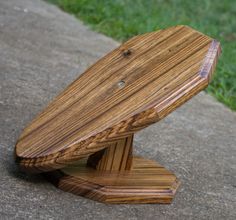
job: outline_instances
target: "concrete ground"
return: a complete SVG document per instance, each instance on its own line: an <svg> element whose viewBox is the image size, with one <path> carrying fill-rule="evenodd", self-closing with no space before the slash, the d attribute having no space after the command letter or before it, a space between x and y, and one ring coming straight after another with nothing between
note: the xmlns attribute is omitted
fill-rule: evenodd
<svg viewBox="0 0 236 220"><path fill-rule="evenodd" d="M20 172L14 162L13 153L15 143L24 126L60 91L96 60L118 45L115 41L90 30L79 21L55 7L39 0L0 0L0 146L0 219L159 219L226 219L236 219L236 114L203 92L161 122L154 125L137 134L135 141L136 153L156 160L174 172L178 176L182 183L174 201L171 205L108 205L96 202L58 190L39 175L28 175Z"/></svg>

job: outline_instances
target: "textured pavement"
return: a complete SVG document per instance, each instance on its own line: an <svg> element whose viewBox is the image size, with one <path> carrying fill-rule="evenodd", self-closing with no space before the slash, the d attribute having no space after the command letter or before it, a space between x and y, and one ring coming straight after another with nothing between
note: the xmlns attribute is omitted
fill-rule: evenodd
<svg viewBox="0 0 236 220"><path fill-rule="evenodd" d="M20 172L14 162L13 153L15 143L24 126L32 120L47 104L54 96L99 58L120 44L111 39L90 30L75 18L61 11L56 7L39 0L0 0L0 141L0 219L142 219L219 219L236 220L236 113L231 111L205 93L201 93L162 121L138 133L135 139L135 150L137 154L156 160L176 174L182 183L173 203L169 205L107 205L96 202L58 190L39 175L28 175Z"/></svg>

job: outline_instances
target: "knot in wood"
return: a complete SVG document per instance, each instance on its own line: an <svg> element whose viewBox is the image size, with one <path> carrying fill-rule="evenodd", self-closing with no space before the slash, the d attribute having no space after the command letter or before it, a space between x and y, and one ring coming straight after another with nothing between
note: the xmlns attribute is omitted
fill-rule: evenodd
<svg viewBox="0 0 236 220"><path fill-rule="evenodd" d="M123 56L126 57L130 56L131 54L131 50L129 49L127 49L123 51Z"/></svg>

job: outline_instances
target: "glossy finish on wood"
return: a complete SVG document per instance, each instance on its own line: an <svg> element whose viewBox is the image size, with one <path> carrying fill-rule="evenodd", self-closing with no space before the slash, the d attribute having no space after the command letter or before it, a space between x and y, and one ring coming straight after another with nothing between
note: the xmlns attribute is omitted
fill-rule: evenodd
<svg viewBox="0 0 236 220"><path fill-rule="evenodd" d="M16 158L21 168L29 172L41 172L52 171L44 174L61 189L99 201L110 203L171 203L179 184L176 176L155 162L143 158L133 157L132 152L133 136L135 132L151 124L160 120L207 86L214 70L220 50L219 43L207 36L185 26L177 26L163 30L134 37L101 59L86 71L66 89L23 131L16 145Z"/></svg>
<svg viewBox="0 0 236 220"><path fill-rule="evenodd" d="M178 26L134 37L104 57L92 66L57 97L48 106L30 125L25 128L16 145L16 158L22 169L31 172L44 172L64 167L116 143L120 140L151 124L160 120L207 86L213 72L220 50L219 43L211 38L185 26Z"/></svg>
<svg viewBox="0 0 236 220"><path fill-rule="evenodd" d="M175 175L170 172L156 162L138 157L133 157L133 168L129 171L111 171L113 172L105 171L98 171L85 165L87 160L81 161L76 165L70 166L59 171L53 171L50 173L45 174L57 187L65 191L69 192L102 202L109 203L161 203L165 204L171 202L179 185L179 182Z"/></svg>
<svg viewBox="0 0 236 220"><path fill-rule="evenodd" d="M115 143L104 149L95 153L90 156L89 157L87 161L87 165L94 168L94 169L104 171L119 171L130 170L132 166L132 162L133 154L132 156L133 148L133 135L130 135L130 136L123 138L119 140Z"/></svg>
<svg viewBox="0 0 236 220"><path fill-rule="evenodd" d="M179 185L179 182L174 174L173 174L160 165L153 161L133 156L133 134L120 140L106 148L91 155L87 160L81 160L74 164L70 165L63 169L55 171L45 174L56 186L63 190L95 200L108 203L170 203L174 196Z"/></svg>

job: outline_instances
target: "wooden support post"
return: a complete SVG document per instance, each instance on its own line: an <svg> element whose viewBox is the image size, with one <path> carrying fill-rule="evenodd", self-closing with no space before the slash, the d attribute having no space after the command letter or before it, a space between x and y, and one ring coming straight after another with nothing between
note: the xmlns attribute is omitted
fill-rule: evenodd
<svg viewBox="0 0 236 220"><path fill-rule="evenodd" d="M132 166L132 154L133 134L129 136L121 139L114 143L110 145L106 148L102 150L95 153L88 158L87 165L94 168L94 169L104 171L121 171L130 170Z"/></svg>

